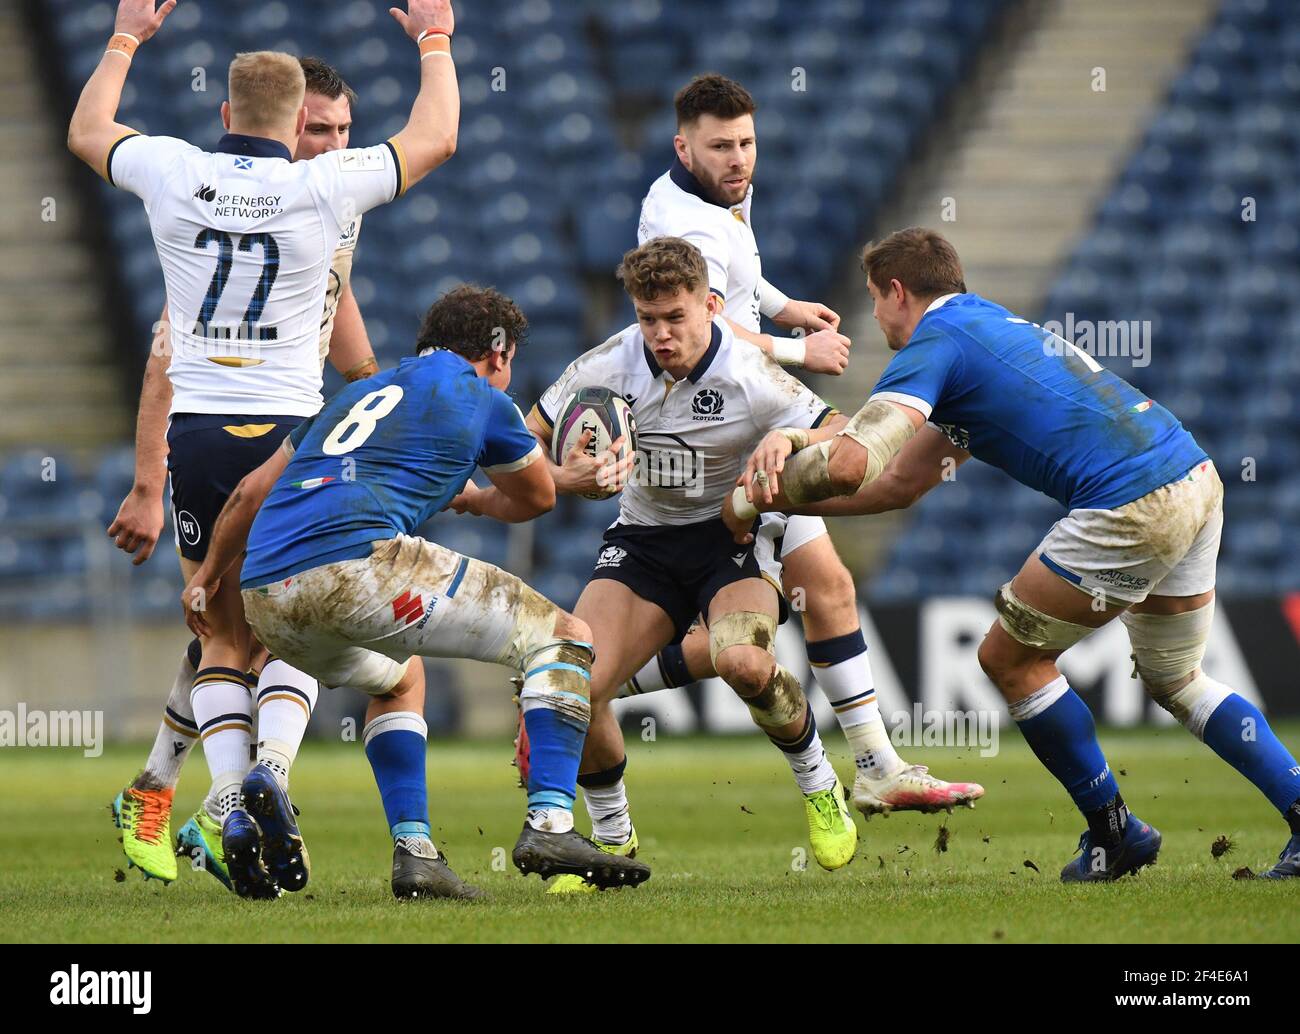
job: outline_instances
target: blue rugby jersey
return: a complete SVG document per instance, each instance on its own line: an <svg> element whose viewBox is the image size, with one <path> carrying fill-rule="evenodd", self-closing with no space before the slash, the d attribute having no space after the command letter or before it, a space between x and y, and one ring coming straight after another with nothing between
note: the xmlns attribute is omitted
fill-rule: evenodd
<svg viewBox="0 0 1300 1034"><path fill-rule="evenodd" d="M1168 410L1070 344L992 302L970 293L937 299L883 373L870 396L912 406L974 456L1070 508L1110 509L1123 505L1181 477L1208 456Z"/></svg>
<svg viewBox="0 0 1300 1034"><path fill-rule="evenodd" d="M463 489L477 466L489 473L507 473L528 466L541 450L512 399L480 378L467 360L452 352L440 350L424 357L404 359L397 368L346 386L313 419L298 426L288 440L296 451L251 526L241 580L242 588L257 587L324 564L370 555L374 541L412 533Z"/></svg>

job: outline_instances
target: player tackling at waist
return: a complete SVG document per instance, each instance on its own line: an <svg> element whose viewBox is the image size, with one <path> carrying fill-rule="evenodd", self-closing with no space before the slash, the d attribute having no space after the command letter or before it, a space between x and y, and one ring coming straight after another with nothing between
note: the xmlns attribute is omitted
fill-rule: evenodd
<svg viewBox="0 0 1300 1034"><path fill-rule="evenodd" d="M316 417L300 425L273 456L243 480L221 513L208 556L185 590L186 607L195 591L210 596L225 579L238 576L248 622L267 648L330 687L349 686L371 695L363 736L394 838L394 885L413 884L417 896L478 897L449 868L431 841L425 778L425 724L407 702L423 656L462 657L505 665L523 674L522 707L533 751L526 821L512 856L524 874L570 875L600 887L637 885L651 874L644 864L605 853L572 829L575 781L590 714L588 686L593 654L590 629L510 573L415 536L416 529L459 496L477 467L486 473L493 487L475 492L476 512L510 523L529 520L553 508L556 491L543 454L506 390L527 321L510 300L493 291L465 286L449 292L428 311L417 344L418 356L337 394ZM205 615L190 608L186 615L195 632L204 632Z"/></svg>
<svg viewBox="0 0 1300 1034"><path fill-rule="evenodd" d="M1287 821L1292 835L1268 879L1300 875L1300 768L1254 704L1201 669L1214 608L1215 565L1223 522L1223 486L1210 459L1174 415L1063 339L966 290L959 259L950 243L933 231L911 227L865 249L862 262L878 321L895 355L864 406L839 434L791 427L774 432L754 453L724 515L742 541L757 506L832 514L874 513L907 506L940 482L944 471L974 455L1070 508L995 599L999 616L979 648L979 659L1037 757L1068 792L1088 823L1075 858L1060 873L1066 882L1112 880L1156 861L1161 835L1130 812L1098 743L1091 713L1055 665L1060 653L1118 616L1128 631L1136 674L1154 701L1255 785Z"/></svg>

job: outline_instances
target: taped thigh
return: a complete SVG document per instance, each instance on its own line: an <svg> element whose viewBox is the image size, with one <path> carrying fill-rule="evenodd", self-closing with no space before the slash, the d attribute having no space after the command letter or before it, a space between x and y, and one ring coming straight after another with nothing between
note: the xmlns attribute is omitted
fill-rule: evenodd
<svg viewBox="0 0 1300 1034"><path fill-rule="evenodd" d="M995 598L995 604L999 617L999 624L1008 635L1021 644L1039 650L1054 651L1067 649L1097 629L1054 617L1039 610L1019 598L1012 587L1012 583L1008 582L1001 586Z"/></svg>

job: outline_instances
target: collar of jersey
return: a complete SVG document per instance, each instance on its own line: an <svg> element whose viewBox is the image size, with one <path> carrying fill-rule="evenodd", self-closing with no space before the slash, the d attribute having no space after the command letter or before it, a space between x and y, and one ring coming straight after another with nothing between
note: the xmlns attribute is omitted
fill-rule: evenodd
<svg viewBox="0 0 1300 1034"><path fill-rule="evenodd" d="M688 375L688 379L693 383L697 383L707 371L715 359L721 346L723 334L720 324L715 321L712 325L710 345L704 354ZM643 341L643 352L652 377L659 378L664 372L658 363L652 351Z"/></svg>
<svg viewBox="0 0 1300 1034"><path fill-rule="evenodd" d="M718 203L709 196L700 182L681 162L679 158L675 157L669 171L670 180L682 190L698 197L705 202L730 212L733 206ZM753 190L751 185L748 190Z"/></svg>
<svg viewBox="0 0 1300 1034"><path fill-rule="evenodd" d="M952 299L958 297L958 293L954 292L935 298L926 309L923 315L927 315L932 312L940 308Z"/></svg>
<svg viewBox="0 0 1300 1034"><path fill-rule="evenodd" d="M291 151L282 142L265 138L240 134L226 133L220 140L215 148L216 152L267 158L281 158L287 161L292 161Z"/></svg>

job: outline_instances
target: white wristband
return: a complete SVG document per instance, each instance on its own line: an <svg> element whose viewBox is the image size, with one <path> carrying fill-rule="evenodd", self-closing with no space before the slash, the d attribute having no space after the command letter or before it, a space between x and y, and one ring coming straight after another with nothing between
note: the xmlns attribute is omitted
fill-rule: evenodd
<svg viewBox="0 0 1300 1034"><path fill-rule="evenodd" d="M800 337L787 338L772 336L773 349L772 354L774 359L782 366L803 366L806 358L806 345L804 339Z"/></svg>
<svg viewBox="0 0 1300 1034"><path fill-rule="evenodd" d="M744 486L738 486L733 490L732 499L733 511L740 520L750 521L758 516L758 511L746 497Z"/></svg>

